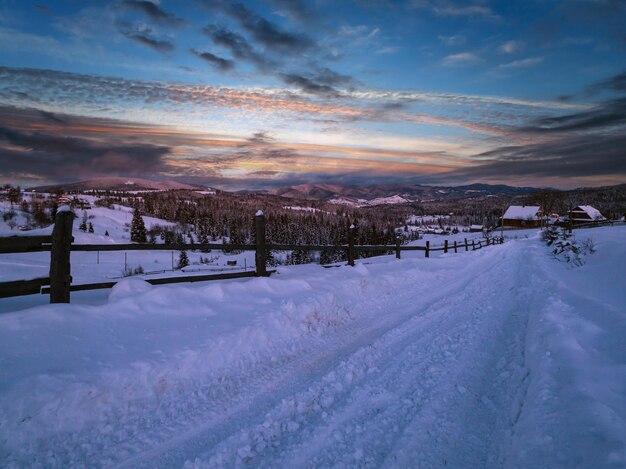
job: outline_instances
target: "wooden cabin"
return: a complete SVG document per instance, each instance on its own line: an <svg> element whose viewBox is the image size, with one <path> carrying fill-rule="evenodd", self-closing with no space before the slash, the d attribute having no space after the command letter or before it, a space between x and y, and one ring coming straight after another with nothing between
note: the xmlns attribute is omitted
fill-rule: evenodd
<svg viewBox="0 0 626 469"><path fill-rule="evenodd" d="M606 221L606 217L601 214L600 211L591 206L587 205L581 205L574 208L570 213L571 219L573 224L579 224L590 223L595 222Z"/></svg>
<svg viewBox="0 0 626 469"><path fill-rule="evenodd" d="M502 218L503 226L507 227L529 228L540 227L541 225L543 214L540 206L532 206L509 206Z"/></svg>

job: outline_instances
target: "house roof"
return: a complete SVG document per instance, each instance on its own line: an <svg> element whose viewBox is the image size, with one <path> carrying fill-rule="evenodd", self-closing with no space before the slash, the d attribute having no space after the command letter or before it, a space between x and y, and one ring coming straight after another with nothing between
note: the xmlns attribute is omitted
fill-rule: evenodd
<svg viewBox="0 0 626 469"><path fill-rule="evenodd" d="M576 207L576 208L572 210L572 218L574 219L576 218L576 214L580 214L585 213L593 220L604 220L606 219L598 210L591 206L587 205L581 205Z"/></svg>
<svg viewBox="0 0 626 469"><path fill-rule="evenodd" d="M532 206L509 206L502 218L506 219L531 220L538 220L538 213L540 210L540 206Z"/></svg>

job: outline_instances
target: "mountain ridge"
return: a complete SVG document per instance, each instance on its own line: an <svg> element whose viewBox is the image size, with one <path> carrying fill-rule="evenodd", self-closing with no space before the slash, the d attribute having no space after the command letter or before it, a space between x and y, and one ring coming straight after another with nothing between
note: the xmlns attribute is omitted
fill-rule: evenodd
<svg viewBox="0 0 626 469"><path fill-rule="evenodd" d="M405 199L409 202L435 200L446 200L458 198L505 195L510 196L528 194L542 190L537 188L508 186L504 185L474 184L458 186L435 186L415 184L376 184L365 186L359 186L343 184L310 183L277 188L267 192L271 194L295 199L321 201L331 201L335 199L357 202L362 200L369 201L394 197Z"/></svg>
<svg viewBox="0 0 626 469"><path fill-rule="evenodd" d="M130 191L153 190L206 190L208 186L203 186L195 184L188 184L175 181L155 181L141 178L112 176L85 180L68 183L64 183L33 187L29 189L38 192L52 192L58 190L66 192L92 190L111 190Z"/></svg>

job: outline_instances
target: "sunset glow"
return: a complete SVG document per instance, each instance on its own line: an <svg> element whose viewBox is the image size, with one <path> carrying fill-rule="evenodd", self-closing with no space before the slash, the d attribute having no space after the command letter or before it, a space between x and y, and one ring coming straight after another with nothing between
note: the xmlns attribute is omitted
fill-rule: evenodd
<svg viewBox="0 0 626 469"><path fill-rule="evenodd" d="M618 183L625 181L625 138L624 5L618 2L554 2L547 4L488 2L478 0L461 8L454 1L346 2L338 3L294 1L251 2L197 1L52 2L40 5L0 0L0 180L25 185L111 175L132 175L156 179L173 179L227 188L266 188L302 182L333 181L360 184L380 182L441 183L489 182L564 187Z"/></svg>

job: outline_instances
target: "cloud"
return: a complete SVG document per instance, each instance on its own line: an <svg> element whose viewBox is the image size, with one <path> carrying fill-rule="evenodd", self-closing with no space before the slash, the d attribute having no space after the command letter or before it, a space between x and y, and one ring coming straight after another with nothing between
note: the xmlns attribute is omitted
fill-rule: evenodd
<svg viewBox="0 0 626 469"><path fill-rule="evenodd" d="M305 1L301 0L272 0L272 2L280 8L280 13L285 14L286 16L303 24L309 24L318 20L318 13L313 9L309 8Z"/></svg>
<svg viewBox="0 0 626 469"><path fill-rule="evenodd" d="M235 64L232 60L231 60L220 57L209 52L202 52L195 49L190 49L190 52L194 54L197 57L213 65L218 69L222 71L227 71L233 69Z"/></svg>
<svg viewBox="0 0 626 469"><path fill-rule="evenodd" d="M510 131L531 140L529 144L502 146L476 155L475 159L485 162L477 165L452 172L450 176L464 180L475 178L494 180L503 180L513 177L520 177L528 180L534 178L551 178L555 180L564 180L568 178L601 178L612 181L626 178L626 159L623 152L626 147L626 96L600 103L592 109L561 115L536 118ZM620 75L596 84L599 86L620 89L621 84Z"/></svg>
<svg viewBox="0 0 626 469"><path fill-rule="evenodd" d="M377 27L372 27L365 25L352 26L344 25L339 28L337 35L345 42L349 42L349 45L353 47L358 47L366 45L370 43L380 35L381 30Z"/></svg>
<svg viewBox="0 0 626 469"><path fill-rule="evenodd" d="M489 159L489 161L472 167L455 171L448 176L465 180L474 178L504 180L514 177L556 178L561 179L600 176L615 178L626 178L626 161L623 151L626 146L626 135L614 134L616 135L589 135L564 138L530 145L500 147L493 150L476 155L476 159Z"/></svg>
<svg viewBox="0 0 626 469"><path fill-rule="evenodd" d="M42 118L47 121L63 125L67 124L66 120L65 120L54 113L42 110L38 110L39 113Z"/></svg>
<svg viewBox="0 0 626 469"><path fill-rule="evenodd" d="M409 4L414 8L421 9L425 9L439 16L481 17L485 19L496 20L500 19L500 16L494 13L492 9L484 5L477 2L469 5L465 3L460 4L447 0L414 0Z"/></svg>
<svg viewBox="0 0 626 469"><path fill-rule="evenodd" d="M381 55L393 54L401 50L401 48L397 46L384 46L374 51L376 54Z"/></svg>
<svg viewBox="0 0 626 469"><path fill-rule="evenodd" d="M152 29L148 27L141 27L124 22L119 23L119 29L120 33L129 39L149 47L160 53L166 53L174 51L175 47L172 42L155 38L152 34Z"/></svg>
<svg viewBox="0 0 626 469"><path fill-rule="evenodd" d="M304 34L293 33L284 30L274 23L253 12L241 3L233 3L219 0L213 1L208 0L204 3L211 8L218 8L235 20L259 43L272 50L282 53L293 55L298 54L313 47L315 43L311 38Z"/></svg>
<svg viewBox="0 0 626 469"><path fill-rule="evenodd" d="M575 131L593 131L608 130L616 126L626 124L626 96L618 99L608 101L601 104L590 110L576 113L553 117L547 117L536 119L527 125L520 127L519 132L540 134L543 133L559 133Z"/></svg>
<svg viewBox="0 0 626 469"><path fill-rule="evenodd" d="M147 112L154 104L158 109L158 121L162 122L166 114L182 117L193 113L196 109L204 116L208 110L221 109L275 114L283 113L298 114L313 120L322 116L345 117L361 115L367 112L360 108L344 104L320 102L286 88L269 88L221 87L217 86L143 81L38 69L16 69L0 66L0 82L4 83L0 90L0 100L22 106L45 107L53 109L84 109L91 114L106 109L113 115L139 109Z"/></svg>
<svg viewBox="0 0 626 469"><path fill-rule="evenodd" d="M123 0L122 5L127 8L142 12L153 20L166 25L175 26L181 25L185 22L183 19L179 18L172 14L165 11L157 4L151 1L145 0Z"/></svg>
<svg viewBox="0 0 626 469"><path fill-rule="evenodd" d="M328 97L340 97L341 93L330 85L316 82L312 79L296 74L290 74L287 73L279 75L285 84L296 86L301 89L306 93Z"/></svg>
<svg viewBox="0 0 626 469"><path fill-rule="evenodd" d="M51 127L42 126L50 130L21 130L16 128L14 123L20 112L10 108L0 108L0 143L2 164L0 171L0 177L9 178L28 173L34 179L67 180L69 174L73 178L82 178L107 175L134 176L157 173L166 170L165 157L170 151L170 147L143 143L131 143L115 141L110 139L106 141L67 136L62 132L63 124L58 127L55 121ZM50 122L49 116L40 113L41 123ZM31 121L30 125L37 124Z"/></svg>
<svg viewBox="0 0 626 469"><path fill-rule="evenodd" d="M442 60L442 64L446 66L467 66L474 65L482 61L480 57L474 53L470 52L462 52L464 53L452 54L447 56Z"/></svg>
<svg viewBox="0 0 626 469"><path fill-rule="evenodd" d="M317 67L314 75L313 76L313 80L322 84L331 86L342 85L347 85L353 83L353 78L347 75L343 75L336 72L326 67Z"/></svg>
<svg viewBox="0 0 626 469"><path fill-rule="evenodd" d="M244 37L236 33L215 25L210 25L202 29L204 34L208 36L216 45L222 46L228 48L233 56L238 59L250 62L261 69L267 69L277 65L274 61L257 53Z"/></svg>
<svg viewBox="0 0 626 469"><path fill-rule="evenodd" d="M327 100L340 92L328 76L323 83L315 82L312 77L320 78L319 73L304 77L294 73L291 86L314 87L314 97L286 88L261 88L227 87L146 81L36 69L19 69L0 66L0 101L22 107L27 106L42 108L53 111L70 109L93 115L133 115L135 119L147 122L168 122L178 125L206 123L207 116L228 114L232 118L240 112L245 112L248 116L271 115L273 119L300 119L310 122L323 122L330 119L336 123L358 120L388 120L391 116L380 112L380 105L394 103L404 104L423 103L428 106L435 105L443 112L449 107L469 106L473 108L499 110L513 113L517 118L541 110L587 110L589 106L568 102L533 101L506 97L408 91L352 90L348 88L341 88L341 103Z"/></svg>
<svg viewBox="0 0 626 469"><path fill-rule="evenodd" d="M603 91L608 91L615 92L626 93L626 71L621 73L607 79L591 85L586 88L587 94L594 94Z"/></svg>
<svg viewBox="0 0 626 469"><path fill-rule="evenodd" d="M465 44L466 40L466 37L462 35L457 35L447 36L441 35L437 37L439 38L439 39L444 45L449 46L456 46L460 45Z"/></svg>
<svg viewBox="0 0 626 469"><path fill-rule="evenodd" d="M280 70L284 67L280 60L275 60L255 51L251 44L241 35L216 25L209 25L203 29L203 33L209 37L216 45L228 48L233 56L237 59L249 62L256 66L259 70L276 75L282 81L288 84L297 86L307 93L328 96L338 96L340 93L332 87L338 85L346 85L354 82L350 76L340 74L327 67L320 66L312 59L303 72L287 73ZM226 68L222 69L226 70L232 68L229 63Z"/></svg>
<svg viewBox="0 0 626 469"><path fill-rule="evenodd" d="M252 135L252 137L249 137L243 145L251 145L270 144L274 142L275 140L269 133L260 131L262 132L257 132Z"/></svg>
<svg viewBox="0 0 626 469"><path fill-rule="evenodd" d="M149 35L136 32L123 32L122 34L128 38L142 44L146 45L155 50L161 53L165 53L173 51L176 47L171 42L164 40L159 40Z"/></svg>
<svg viewBox="0 0 626 469"><path fill-rule="evenodd" d="M523 43L519 41L511 40L504 43L498 47L498 51L501 53L508 54L512 54L517 52L521 50L523 46Z"/></svg>
<svg viewBox="0 0 626 469"><path fill-rule="evenodd" d="M537 65L542 62L543 62L544 58L542 57L529 57L531 58L522 59L499 65L498 68L503 69L515 69L526 68L531 67Z"/></svg>
<svg viewBox="0 0 626 469"><path fill-rule="evenodd" d="M46 14L50 15L51 13L49 9L46 5L38 4L34 4L33 7L39 11Z"/></svg>

